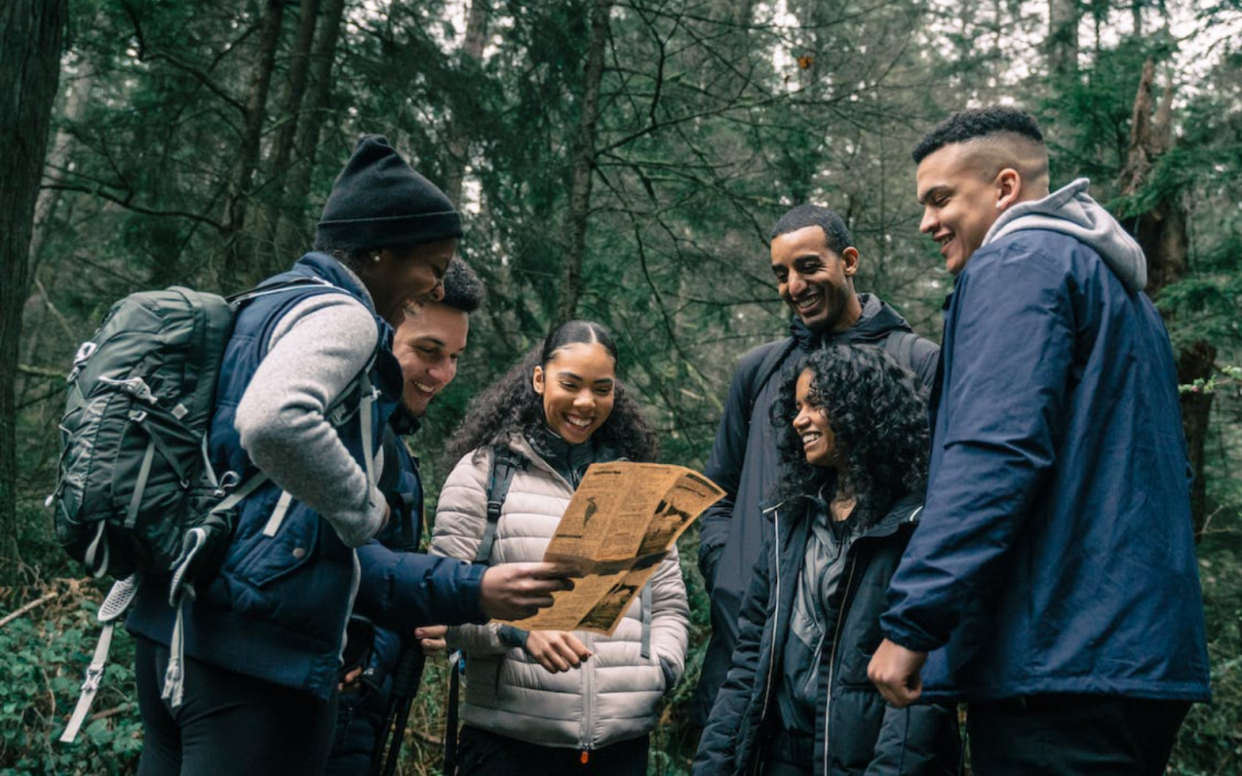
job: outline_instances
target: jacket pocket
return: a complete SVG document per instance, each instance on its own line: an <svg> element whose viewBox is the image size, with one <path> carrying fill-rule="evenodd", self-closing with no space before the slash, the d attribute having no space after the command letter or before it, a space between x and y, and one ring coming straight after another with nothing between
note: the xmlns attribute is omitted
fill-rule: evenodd
<svg viewBox="0 0 1242 776"><path fill-rule="evenodd" d="M294 510L284 516L276 534L268 537L266 530L252 540L253 544L244 563L236 570L239 576L260 588L294 572L312 560L318 551L320 519L318 515L302 510Z"/></svg>

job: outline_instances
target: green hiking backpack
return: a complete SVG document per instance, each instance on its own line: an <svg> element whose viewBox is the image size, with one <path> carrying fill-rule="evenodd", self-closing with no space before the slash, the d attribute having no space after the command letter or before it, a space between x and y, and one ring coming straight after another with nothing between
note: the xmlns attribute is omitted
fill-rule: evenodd
<svg viewBox="0 0 1242 776"><path fill-rule="evenodd" d="M225 298L175 287L167 290L136 293L116 303L90 341L78 348L69 377L66 408L60 424L61 452L57 490L49 498L58 539L69 556L83 563L93 576L123 578L139 570L167 573L181 553L186 524L198 517L194 504L199 494L204 475L212 469L206 462L206 433L214 413L214 395L223 352L232 329L233 312Z"/></svg>
<svg viewBox="0 0 1242 776"><path fill-rule="evenodd" d="M215 394L225 348L229 342L236 313L252 298L312 286L332 286L321 278L310 276L265 285L231 298L179 287L133 294L115 303L93 336L77 350L69 376L66 406L60 425L61 443L57 489L48 497L57 536L65 551L96 577L108 575L118 579L97 613L104 629L87 672L79 702L60 740L73 742L99 686L115 626L135 596L143 575L172 575L167 598L178 613L172 648L177 669L165 688L174 706L179 705L183 596L193 594L192 582L214 573L224 558L240 502L268 479L259 471L243 482L238 472L215 473L208 456L208 434L215 411ZM348 420L345 403L372 390L365 370L329 408L329 420L337 426ZM369 432L369 410L362 419Z"/></svg>
<svg viewBox="0 0 1242 776"><path fill-rule="evenodd" d="M124 578L136 572L160 574L178 571L191 577L214 568L232 530L232 509L261 482L251 481L239 489L239 474L228 471L218 479L208 460L207 435L215 410L215 393L224 351L231 335L235 312L250 298L326 282L312 277L268 285L230 299L181 287L135 293L115 303L90 341L78 348L68 380L68 397L60 425L61 447L57 487L49 499L58 540L70 556L84 564L91 575ZM199 527L202 544L190 569L178 567L192 530Z"/></svg>

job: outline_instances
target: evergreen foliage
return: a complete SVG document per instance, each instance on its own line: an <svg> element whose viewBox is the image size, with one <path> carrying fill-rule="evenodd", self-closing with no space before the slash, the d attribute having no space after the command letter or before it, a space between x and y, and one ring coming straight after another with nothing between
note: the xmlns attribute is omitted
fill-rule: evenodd
<svg viewBox="0 0 1242 776"><path fill-rule="evenodd" d="M1003 101L1034 111L1049 140L1055 187L1083 175L1128 227L1169 207L1185 214L1187 254L1183 270L1156 294L1176 348L1214 354L1198 386L1215 385L1204 409L1201 558L1216 703L1193 710L1173 758L1179 775L1242 771L1242 390L1226 368L1242 363L1242 17L1236 4L1079 2L746 0L474 0L409 3L317 2L160 3L153 0L87 0L73 3L31 238L28 297L13 345L18 354L12 423L17 487L0 531L18 538L15 557L0 557L6 575L22 584L0 590L0 617L50 591L57 600L0 626L0 773L132 773L140 730L124 655L113 660L105 684L115 688L77 750L50 746L71 707L94 629L87 620L99 595L61 557L40 504L53 485L63 371L113 300L133 291L178 283L231 293L292 262L308 246L329 187L360 133L382 132L428 177L440 183L458 176L467 232L460 251L489 285L456 381L437 399L416 441L432 497L448 470L438 454L472 398L548 331L566 297L566 262L582 262L574 312L608 324L625 356L620 368L660 435L664 460L701 468L710 448L733 368L743 351L783 334L786 321L768 265L766 236L779 214L804 200L827 205L844 216L862 255L858 289L881 294L924 335L939 339L941 301L952 285L931 242L919 234L910 149L925 130L954 109ZM653 743L652 771L684 774L693 749L685 716L708 633L707 604L695 565L697 536L692 531L681 547L693 612L690 666ZM1172 84L1170 141L1134 186L1128 186L1136 91L1150 60L1156 100ZM443 666L433 662L408 741L408 773L435 773L442 727ZM573 237L575 170L590 179L581 249ZM260 156L247 184L238 183L238 163L257 124ZM265 59L261 30L280 5L278 47ZM588 110L588 62L602 56L596 106ZM295 41L303 12L319 17L309 49ZM592 37L592 9L609 8L605 36ZM267 67L271 92L256 104L254 86ZM483 45L466 49L467 19Z"/></svg>

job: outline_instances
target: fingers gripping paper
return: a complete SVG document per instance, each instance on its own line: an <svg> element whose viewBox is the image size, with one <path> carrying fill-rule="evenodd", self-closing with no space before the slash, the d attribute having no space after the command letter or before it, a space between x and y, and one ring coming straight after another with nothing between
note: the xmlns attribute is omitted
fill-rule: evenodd
<svg viewBox="0 0 1242 776"><path fill-rule="evenodd" d="M681 466L620 462L591 465L570 502L545 553L544 561L575 566L574 590L554 593L554 604L534 616L511 623L527 630L586 630L612 634L636 596L679 537L705 509L725 495L719 487L702 475Z"/></svg>

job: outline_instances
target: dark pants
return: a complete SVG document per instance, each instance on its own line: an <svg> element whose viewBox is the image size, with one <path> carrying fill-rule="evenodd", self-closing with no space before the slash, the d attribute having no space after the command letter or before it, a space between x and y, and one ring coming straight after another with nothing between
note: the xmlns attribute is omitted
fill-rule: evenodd
<svg viewBox="0 0 1242 776"><path fill-rule="evenodd" d="M1189 708L1190 703L1092 695L1044 695L993 702L969 704L968 723L973 772L979 776L1004 776L1026 774L1077 776L1085 773L1094 776L1142 776L1163 774L1180 726Z"/></svg>
<svg viewBox="0 0 1242 776"><path fill-rule="evenodd" d="M543 776L644 776L647 772L649 737L645 736L584 753L576 749L547 747L520 741L467 725L461 730L459 776L528 776L533 773Z"/></svg>
<svg viewBox="0 0 1242 776"><path fill-rule="evenodd" d="M326 703L300 691L281 687L191 659L184 665L185 688L183 704L173 711L160 696L170 650L145 639L135 639L137 693L144 731L144 746L139 765L138 776L263 776L319 774L329 753L336 716L336 697Z"/></svg>

